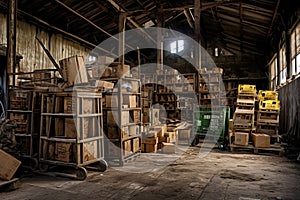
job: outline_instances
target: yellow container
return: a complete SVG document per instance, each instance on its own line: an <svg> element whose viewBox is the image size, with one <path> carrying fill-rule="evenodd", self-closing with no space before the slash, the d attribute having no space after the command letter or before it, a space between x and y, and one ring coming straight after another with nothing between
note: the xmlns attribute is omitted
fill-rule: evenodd
<svg viewBox="0 0 300 200"><path fill-rule="evenodd" d="M262 110L274 110L279 111L280 109L280 101L278 100L267 100L263 101L260 101L259 104L259 109Z"/></svg>
<svg viewBox="0 0 300 200"><path fill-rule="evenodd" d="M238 90L238 94L245 93L252 94L256 94L256 86L254 85L243 84L239 84Z"/></svg>
<svg viewBox="0 0 300 200"><path fill-rule="evenodd" d="M278 100L278 92L274 91L264 90L259 90L258 98L260 101L271 100Z"/></svg>

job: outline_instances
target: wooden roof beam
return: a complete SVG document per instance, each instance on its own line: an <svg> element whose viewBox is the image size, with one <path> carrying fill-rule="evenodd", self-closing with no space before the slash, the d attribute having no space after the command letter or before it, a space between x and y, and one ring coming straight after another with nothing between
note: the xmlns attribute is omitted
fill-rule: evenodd
<svg viewBox="0 0 300 200"><path fill-rule="evenodd" d="M185 8L184 10L184 14L190 27L193 29L194 29L194 24L195 20L192 14L190 9L189 8Z"/></svg>
<svg viewBox="0 0 300 200"><path fill-rule="evenodd" d="M113 0L107 0L115 9L121 12L125 12L126 14L126 11L119 5ZM130 17L125 18L136 28L140 28L142 27ZM141 33L142 31L155 45L156 43L156 41L147 33L142 29L141 28Z"/></svg>
<svg viewBox="0 0 300 200"><path fill-rule="evenodd" d="M280 3L280 0L277 0L277 2L274 12L270 26L267 34L267 36L268 38L270 34L274 24L278 11Z"/></svg>
<svg viewBox="0 0 300 200"><path fill-rule="evenodd" d="M118 38L117 38L106 31L88 19L82 15L75 11L71 8L69 7L65 4L58 0L53 0L56 2L74 14L83 19L91 25L95 27L97 29L104 33L108 36L114 38L112 39L118 40Z"/></svg>

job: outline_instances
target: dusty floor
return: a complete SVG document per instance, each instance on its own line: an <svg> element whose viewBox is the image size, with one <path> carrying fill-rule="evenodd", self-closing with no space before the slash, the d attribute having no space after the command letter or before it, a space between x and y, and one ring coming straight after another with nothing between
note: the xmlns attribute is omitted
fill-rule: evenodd
<svg viewBox="0 0 300 200"><path fill-rule="evenodd" d="M123 168L110 168L103 173L93 172L89 176L85 181L77 181L66 178L36 175L27 176L21 179L21 187L14 191L0 193L0 200L26 199L30 200L55 199L130 199L221 199L248 199L300 199L300 175L299 164L284 157L247 154L223 152L218 150L214 150L205 157L200 159L199 154L199 147L185 147L187 151L180 156L173 155L151 154L143 155L135 161L130 162ZM138 173L131 173L128 171L137 171L138 167L146 167L149 163L150 172ZM166 162L167 160L177 160L173 162ZM165 166L166 163L170 165Z"/></svg>

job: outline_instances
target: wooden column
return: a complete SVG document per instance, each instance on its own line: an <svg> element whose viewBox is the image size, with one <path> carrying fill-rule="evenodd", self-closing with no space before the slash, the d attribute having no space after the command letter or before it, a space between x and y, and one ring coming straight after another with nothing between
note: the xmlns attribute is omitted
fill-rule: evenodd
<svg viewBox="0 0 300 200"><path fill-rule="evenodd" d="M163 36L162 29L160 29L164 26L163 9L161 6L158 11L158 16L157 20L158 20L157 26L159 29L157 31L157 68L161 70L163 69Z"/></svg>
<svg viewBox="0 0 300 200"><path fill-rule="evenodd" d="M196 41L199 45L196 45L195 50L194 56L195 58L195 67L199 69L201 68L201 47L200 49L201 41L200 25L201 5L200 0L194 0L194 10L195 26L194 25L195 29L194 35L195 33L195 39Z"/></svg>
<svg viewBox="0 0 300 200"><path fill-rule="evenodd" d="M119 50L118 54L119 58L119 63L122 65L124 65L125 57L124 53L125 41L125 29L126 17L126 13L122 12L119 15Z"/></svg>
<svg viewBox="0 0 300 200"><path fill-rule="evenodd" d="M12 82L10 80L10 74L15 72L16 64L16 15L17 17L16 10L17 0L7 0L8 9L7 24L7 50L6 54L7 58L6 75L6 84L5 88L6 102L7 105L7 100L8 85L12 84L15 85L15 75L13 75Z"/></svg>

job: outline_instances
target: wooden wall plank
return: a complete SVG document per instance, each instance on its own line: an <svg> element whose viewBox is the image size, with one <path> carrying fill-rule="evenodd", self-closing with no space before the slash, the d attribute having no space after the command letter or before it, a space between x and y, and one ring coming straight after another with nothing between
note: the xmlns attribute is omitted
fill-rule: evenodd
<svg viewBox="0 0 300 200"><path fill-rule="evenodd" d="M57 62L61 59L76 55L82 56L86 57L91 50L82 46L78 43L68 39L60 34L54 33L50 33L43 29L36 26L23 21L17 20L17 53L22 54L23 58L20 63L20 71L28 72L29 71L34 71L35 69L39 69L54 68L54 66L46 55L41 47L35 38L37 36L41 40L51 53L54 58ZM0 44L6 44L6 15L1 13L0 14Z"/></svg>

